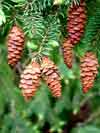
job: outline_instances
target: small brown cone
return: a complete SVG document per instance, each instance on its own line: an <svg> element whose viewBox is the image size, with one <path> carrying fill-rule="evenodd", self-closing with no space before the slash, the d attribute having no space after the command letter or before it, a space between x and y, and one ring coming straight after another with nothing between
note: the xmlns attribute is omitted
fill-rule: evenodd
<svg viewBox="0 0 100 133"><path fill-rule="evenodd" d="M69 67L67 68L72 68L73 58L73 45L72 45L70 40L69 39L65 39L62 47L63 51L63 55L65 64Z"/></svg>
<svg viewBox="0 0 100 133"><path fill-rule="evenodd" d="M76 4L71 5L71 6L68 11L68 22L67 26L68 34L68 39L69 37L73 45L79 42L83 34L86 21L86 13L85 4L84 0L81 0L79 5L74 5Z"/></svg>
<svg viewBox="0 0 100 133"><path fill-rule="evenodd" d="M98 61L95 55L91 52L87 52L83 58L81 59L81 63L80 67L81 71L81 80L84 94L85 93L87 93L89 89L91 89L93 87L94 81L98 72L97 70L98 66Z"/></svg>
<svg viewBox="0 0 100 133"><path fill-rule="evenodd" d="M25 99L26 101L27 99L27 101L31 99L31 97L35 95L35 91L36 93L38 86L39 88L40 80L40 73L41 75L40 69L40 65L37 63L33 61L32 62L32 63L28 65L21 75L21 78L19 87L22 88L22 93Z"/></svg>
<svg viewBox="0 0 100 133"><path fill-rule="evenodd" d="M24 39L25 41L24 36L24 34L22 30L23 29L19 29L21 28L16 25L14 25L11 29L8 35L8 39L7 43L8 47L8 64L9 64L13 67L17 64L21 57L24 45Z"/></svg>
<svg viewBox="0 0 100 133"><path fill-rule="evenodd" d="M56 97L60 97L61 95L61 89L60 76L59 76L57 68L53 61L52 61L47 57L46 56L42 58L42 64L41 65L43 77L51 91L53 96Z"/></svg>

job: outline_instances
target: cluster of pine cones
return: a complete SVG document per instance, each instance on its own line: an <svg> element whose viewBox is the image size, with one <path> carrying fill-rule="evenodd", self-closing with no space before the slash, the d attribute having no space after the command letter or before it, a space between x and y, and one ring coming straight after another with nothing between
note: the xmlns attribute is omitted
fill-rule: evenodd
<svg viewBox="0 0 100 133"><path fill-rule="evenodd" d="M39 62L33 61L27 66L26 65L26 69L23 72L21 76L20 84L20 88L22 88L22 93L26 100L29 100L33 95L34 97L35 93L37 90L40 84L40 79L42 78L47 84L50 89L53 96L59 98L61 95L61 87L60 78L58 70L56 66L48 57L44 56L43 58L42 56L42 60L41 64L37 63Z"/></svg>
<svg viewBox="0 0 100 133"><path fill-rule="evenodd" d="M68 11L68 21L67 26L68 36L69 37L65 38L62 48L63 48L63 52L64 60L65 64L70 68L72 68L73 60L73 48L75 45L76 44L79 42L84 32L85 25L86 21L86 13L85 4L84 0L81 0L79 4L80 5L75 5L73 2Z"/></svg>
<svg viewBox="0 0 100 133"><path fill-rule="evenodd" d="M37 89L39 87L41 78L46 82L51 91L53 96L56 97L60 97L61 95L61 89L60 76L57 68L53 61L48 58L50 57L44 56L43 55L42 60L40 63L35 60L32 60L31 62L25 69L21 75L20 85L19 85L22 89L22 93L26 100L28 100L33 96L34 96ZM80 40L83 34L86 21L86 17L85 2L82 0L81 0L79 5L72 4L68 11L68 22L67 27L68 33L68 37L66 38L65 39L62 47L63 51L64 61L66 65L70 68L72 68L73 58L73 49L74 45L78 43ZM8 39L7 43L8 47L8 63L11 67L15 67L16 65L19 61L21 57L24 46L24 44L25 38L24 33L21 28L17 25L14 25L11 29L8 35ZM83 92L86 93L93 85L95 78L97 74L98 62L96 56L91 52L87 52L83 58L81 59L81 63L80 67L81 71L81 80L83 88Z"/></svg>
<svg viewBox="0 0 100 133"><path fill-rule="evenodd" d="M62 49L63 53L64 61L68 68L72 68L73 60L74 57L73 52L73 48L80 40L84 32L84 30L86 22L86 5L84 0L80 0L80 1L79 5L75 5L74 0L68 11L68 21L67 25L68 37L64 39L63 46L62 44ZM96 56L91 52L87 52L83 58L81 60L80 71L81 69L81 79L83 90L84 93L88 92L89 89L93 87L94 81L98 72L97 70L98 66L98 62Z"/></svg>
<svg viewBox="0 0 100 133"><path fill-rule="evenodd" d="M41 64L40 64L36 61L35 60L30 63L25 69L21 75L21 78L19 87L22 88L22 93L25 99L28 100L33 96L34 96L36 91L40 84L40 82L41 76L47 84L51 91L53 96L56 97L60 97L61 95L61 89L60 76L57 68L53 61L51 61L48 57L44 56L42 59ZM14 25L10 31L8 35L8 39L7 43L8 47L8 64L12 66L10 67L15 67L21 57L24 46L24 41L25 39L24 34L20 27L18 25Z"/></svg>
<svg viewBox="0 0 100 133"><path fill-rule="evenodd" d="M43 58L42 56L42 61L40 65L37 61L32 61L25 69L21 75L21 78L19 87L22 88L22 93L25 99L25 100L29 100L32 96L34 96L36 91L40 84L40 79L43 78L47 84L51 91L53 96L56 97L60 97L61 95L61 89L60 76L57 68L53 61L51 61L48 57L44 56ZM11 29L8 35L8 39L7 43L8 47L8 63L11 67L15 67L17 63L18 63L21 57L24 46L24 42L25 38L24 33L21 28L17 25L14 25Z"/></svg>

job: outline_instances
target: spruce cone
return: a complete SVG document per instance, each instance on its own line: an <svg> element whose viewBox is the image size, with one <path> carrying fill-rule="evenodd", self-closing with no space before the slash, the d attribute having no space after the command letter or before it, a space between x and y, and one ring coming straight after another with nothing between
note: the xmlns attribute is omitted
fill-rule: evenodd
<svg viewBox="0 0 100 133"><path fill-rule="evenodd" d="M85 2L82 0L81 1L79 5L77 5L73 4L70 8L68 12L68 23L67 27L68 31L68 38L70 38L70 39L73 45L74 44L75 44L79 42L83 34L86 21L86 15Z"/></svg>
<svg viewBox="0 0 100 133"><path fill-rule="evenodd" d="M61 95L61 88L60 77L58 73L58 71L56 65L52 62L54 61L52 61L47 57L43 57L42 60L41 69L42 67L42 74L45 76L43 77L51 91L53 96L56 97L60 97Z"/></svg>
<svg viewBox="0 0 100 133"><path fill-rule="evenodd" d="M20 84L19 87L22 88L22 93L25 99L26 100L32 99L30 98L33 96L34 96L36 91L39 86L40 80L40 73L41 75L40 69L40 65L37 63L33 61L31 64L29 64L23 72L21 76Z"/></svg>
<svg viewBox="0 0 100 133"><path fill-rule="evenodd" d="M98 72L97 70L98 66L98 61L95 55L91 52L87 52L83 58L81 60L81 66L80 64L81 72L81 79L83 90L84 93L88 92L88 90L92 88L94 83L94 81Z"/></svg>
<svg viewBox="0 0 100 133"><path fill-rule="evenodd" d="M10 31L8 37L7 46L8 44L8 64L9 64L13 67L16 65L21 57L24 45L24 39L25 41L24 36L24 34L22 30L20 29L21 28L16 25L14 25Z"/></svg>
<svg viewBox="0 0 100 133"><path fill-rule="evenodd" d="M73 45L72 45L70 40L69 39L65 39L62 47L63 48L63 52L64 60L65 64L69 67L67 68L72 68L73 58Z"/></svg>

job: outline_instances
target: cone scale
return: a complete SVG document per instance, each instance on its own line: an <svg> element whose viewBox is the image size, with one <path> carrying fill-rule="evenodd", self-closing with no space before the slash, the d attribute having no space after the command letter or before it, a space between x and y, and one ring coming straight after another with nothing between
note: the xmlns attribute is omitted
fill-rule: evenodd
<svg viewBox="0 0 100 133"><path fill-rule="evenodd" d="M72 68L73 58L73 45L71 43L70 38L69 40L66 38L63 43L62 49L63 53L64 61L68 68Z"/></svg>
<svg viewBox="0 0 100 133"><path fill-rule="evenodd" d="M24 38L24 34L21 28L16 25L14 25L11 29L8 35L7 45L8 47L8 64L12 66L13 67L17 64L21 57L24 45L24 41L25 39Z"/></svg>
<svg viewBox="0 0 100 133"><path fill-rule="evenodd" d="M40 65L37 63L33 61L31 61L33 62L29 64L26 68L21 75L21 78L19 87L22 88L22 93L26 101L30 100L35 94L35 93L37 90L39 86L40 82L40 73L41 75L40 69Z"/></svg>
<svg viewBox="0 0 100 133"><path fill-rule="evenodd" d="M43 57L42 60L42 66L41 64L43 78L48 85L48 86L50 89L53 96L59 98L61 95L61 87L60 78L56 65L52 62L54 61L52 61L47 57Z"/></svg>
<svg viewBox="0 0 100 133"><path fill-rule="evenodd" d="M98 72L97 70L98 66L98 61L95 55L91 52L87 52L83 58L81 58L81 63L80 67L81 73L81 81L84 94L85 93L86 93L93 87L96 76Z"/></svg>
<svg viewBox="0 0 100 133"><path fill-rule="evenodd" d="M80 5L75 5L73 2L68 11L68 21L67 25L68 37L71 41L72 44L74 45L78 43L83 35L86 21L86 15L85 2L82 0L81 0L79 4Z"/></svg>

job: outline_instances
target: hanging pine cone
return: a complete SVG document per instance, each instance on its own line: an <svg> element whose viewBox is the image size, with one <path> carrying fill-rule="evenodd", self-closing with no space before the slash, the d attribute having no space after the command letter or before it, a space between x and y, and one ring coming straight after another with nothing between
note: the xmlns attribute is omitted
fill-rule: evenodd
<svg viewBox="0 0 100 133"><path fill-rule="evenodd" d="M60 77L58 73L58 71L56 65L52 62L54 61L52 61L47 57L43 57L42 60L42 64L41 65L43 77L51 91L53 96L56 97L60 97L61 95L61 88Z"/></svg>
<svg viewBox="0 0 100 133"><path fill-rule="evenodd" d="M24 34L22 30L23 29L19 29L21 28L16 25L14 25L10 31L8 37L7 46L8 44L8 64L9 64L13 67L16 65L21 57L24 45L24 39L25 41L24 36Z"/></svg>
<svg viewBox="0 0 100 133"><path fill-rule="evenodd" d="M72 68L73 58L73 45L72 45L70 40L69 39L65 39L62 47L63 51L64 60L65 64L69 67L67 68Z"/></svg>
<svg viewBox="0 0 100 133"><path fill-rule="evenodd" d="M73 45L74 44L75 44L79 42L83 34L86 21L86 13L85 4L84 0L81 0L79 5L75 5L74 2L69 9L68 14L68 23L67 28L68 32L68 36L70 39Z"/></svg>
<svg viewBox="0 0 100 133"><path fill-rule="evenodd" d="M94 83L94 81L98 72L97 70L98 66L98 61L95 55L91 52L87 52L83 58L81 59L81 63L80 67L81 71L81 79L83 90L84 93L88 92L88 90L92 88Z"/></svg>
<svg viewBox="0 0 100 133"><path fill-rule="evenodd" d="M40 69L40 65L37 63L33 61L32 62L32 63L28 65L24 71L23 72L21 76L20 84L19 87L22 88L22 93L25 99L26 100L32 99L30 98L33 96L34 96L36 91L39 86L40 80L40 73L41 75Z"/></svg>

